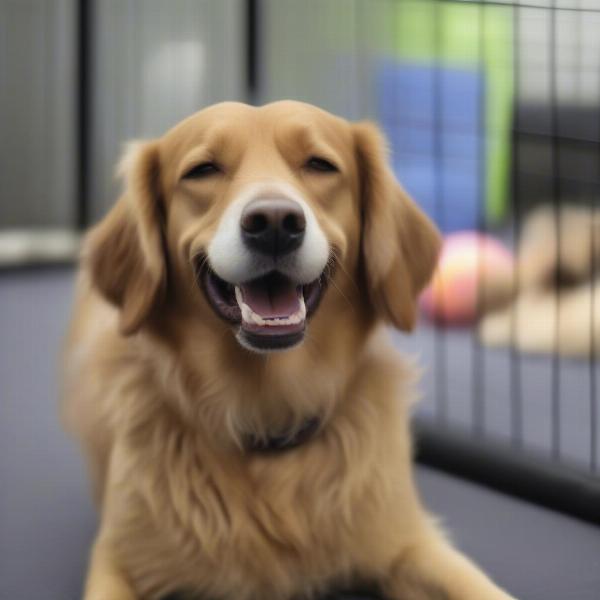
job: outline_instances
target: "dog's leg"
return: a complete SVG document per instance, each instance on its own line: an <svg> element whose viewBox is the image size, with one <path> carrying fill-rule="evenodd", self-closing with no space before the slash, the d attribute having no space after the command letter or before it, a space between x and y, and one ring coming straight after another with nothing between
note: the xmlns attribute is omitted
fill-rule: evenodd
<svg viewBox="0 0 600 600"><path fill-rule="evenodd" d="M402 553L401 557L394 563L387 579L383 584L384 597L393 600L516 600L494 584L481 570L462 554L451 546L438 532L431 534Z"/></svg>
<svg viewBox="0 0 600 600"><path fill-rule="evenodd" d="M114 557L108 545L99 536L95 542L92 550L90 564L88 572L83 600L137 600L136 595L129 584L125 575L115 562Z"/></svg>

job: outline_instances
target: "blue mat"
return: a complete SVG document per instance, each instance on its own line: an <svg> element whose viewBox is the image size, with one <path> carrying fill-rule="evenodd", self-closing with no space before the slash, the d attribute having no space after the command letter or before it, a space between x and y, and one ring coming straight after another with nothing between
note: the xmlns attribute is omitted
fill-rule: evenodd
<svg viewBox="0 0 600 600"><path fill-rule="evenodd" d="M444 232L476 228L481 218L485 192L485 159L484 144L485 128L484 71L471 68L440 67L386 60L381 63L378 75L378 110L381 122L391 142L393 166L396 175L408 191Z"/></svg>

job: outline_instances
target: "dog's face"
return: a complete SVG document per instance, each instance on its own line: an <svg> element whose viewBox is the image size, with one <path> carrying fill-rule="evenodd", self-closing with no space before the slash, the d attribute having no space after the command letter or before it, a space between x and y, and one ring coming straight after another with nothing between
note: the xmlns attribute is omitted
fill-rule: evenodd
<svg viewBox="0 0 600 600"><path fill-rule="evenodd" d="M170 187L169 248L177 250L182 260L180 272L184 279L191 280L190 274L196 273L204 299L217 316L231 325L240 343L249 349L263 351L288 348L303 341L308 319L317 309L337 257L345 261L350 240L359 238L358 203L353 193L351 140L349 132L337 119L311 107L283 103L259 109L243 105L218 105L193 117L165 137L166 151L173 159L175 169L166 185ZM190 137L188 143L181 145L183 131Z"/></svg>
<svg viewBox="0 0 600 600"><path fill-rule="evenodd" d="M309 105L295 102L278 102L258 108L236 103L217 104L183 121L160 139L133 146L120 166L126 178L126 194L91 236L88 254L94 283L106 298L121 309L121 332L128 334L170 313L194 315L218 331L227 326L243 347L260 352L286 349L301 343L313 317L331 325L348 304L360 314L380 315L402 329L411 329L415 316L415 297L430 277L440 243L435 228L398 186L386 165L382 138L371 124L352 124Z"/></svg>

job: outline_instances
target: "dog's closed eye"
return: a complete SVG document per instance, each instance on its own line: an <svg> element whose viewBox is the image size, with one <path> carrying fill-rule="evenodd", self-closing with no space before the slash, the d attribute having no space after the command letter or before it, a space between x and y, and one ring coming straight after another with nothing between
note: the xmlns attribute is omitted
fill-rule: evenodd
<svg viewBox="0 0 600 600"><path fill-rule="evenodd" d="M222 172L222 170L218 164L214 162L204 162L194 166L190 169L183 175L183 179L197 179L209 177L216 174Z"/></svg>
<svg viewBox="0 0 600 600"><path fill-rule="evenodd" d="M311 156L305 163L305 168L310 171L317 172L327 173L328 172L338 172L338 167L331 162L323 158L315 156Z"/></svg>

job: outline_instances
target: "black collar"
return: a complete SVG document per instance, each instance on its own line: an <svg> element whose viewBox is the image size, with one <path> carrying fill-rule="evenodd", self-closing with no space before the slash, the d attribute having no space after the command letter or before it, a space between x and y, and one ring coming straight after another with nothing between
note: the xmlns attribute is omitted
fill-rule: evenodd
<svg viewBox="0 0 600 600"><path fill-rule="evenodd" d="M252 436L248 436L245 445L245 449L250 452L267 453L275 453L290 450L298 447L309 441L316 435L320 428L322 422L320 417L313 417L304 421L301 427L291 435L287 434L277 436L269 437L265 439Z"/></svg>

